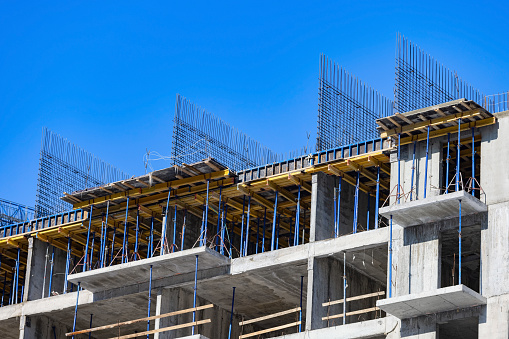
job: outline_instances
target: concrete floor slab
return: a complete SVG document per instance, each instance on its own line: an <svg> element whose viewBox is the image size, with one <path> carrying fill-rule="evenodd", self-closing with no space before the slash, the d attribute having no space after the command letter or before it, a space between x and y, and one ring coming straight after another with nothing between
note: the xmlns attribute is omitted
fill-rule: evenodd
<svg viewBox="0 0 509 339"><path fill-rule="evenodd" d="M109 289L147 282L149 278L150 265L154 266L152 276L154 280L191 272L195 271L195 256L199 254L199 262L198 266L199 270L228 266L230 263L230 259L206 247L195 248L145 259L79 273L69 275L68 281L76 285L80 282L82 287L89 291L96 292L103 291Z"/></svg>
<svg viewBox="0 0 509 339"><path fill-rule="evenodd" d="M377 301L377 306L387 313L401 319L411 318L427 314L437 313L456 309L476 306L486 304L486 298L474 291L464 285L457 285L426 292L385 299Z"/></svg>
<svg viewBox="0 0 509 339"><path fill-rule="evenodd" d="M278 339L321 339L325 338L330 339L341 339L364 338L370 338L382 336L387 332L386 325L386 318L379 318L381 319L376 319L325 328L275 337Z"/></svg>
<svg viewBox="0 0 509 339"><path fill-rule="evenodd" d="M444 219L457 218L459 215L459 201L461 198L462 212L463 216L475 213L483 212L487 212L487 207L483 202L464 191L455 192L427 198L384 207L379 210L380 215L390 219L391 215L394 223L403 227L407 227L429 223L439 221Z"/></svg>

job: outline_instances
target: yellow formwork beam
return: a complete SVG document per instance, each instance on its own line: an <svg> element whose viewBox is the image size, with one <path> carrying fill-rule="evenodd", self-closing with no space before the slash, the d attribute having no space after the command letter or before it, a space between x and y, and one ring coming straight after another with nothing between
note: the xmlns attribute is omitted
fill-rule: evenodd
<svg viewBox="0 0 509 339"><path fill-rule="evenodd" d="M161 192L170 189L176 189L182 186L188 185L207 180L212 180L230 176L230 172L227 168L227 170L218 171L186 178L176 180L168 182L157 184L153 186L145 188L137 188L97 198L84 201L73 205L74 209L83 208L92 205L105 202L111 199L111 201L128 197L136 197L142 195L146 195Z"/></svg>

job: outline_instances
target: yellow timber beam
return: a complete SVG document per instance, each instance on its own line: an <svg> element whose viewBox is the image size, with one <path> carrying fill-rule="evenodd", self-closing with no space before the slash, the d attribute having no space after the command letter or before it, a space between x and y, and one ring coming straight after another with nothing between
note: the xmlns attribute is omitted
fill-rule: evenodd
<svg viewBox="0 0 509 339"><path fill-rule="evenodd" d="M408 133L417 130L422 130L422 128L436 126L442 124L454 122L459 119L462 119L481 115L481 111L479 108L474 110L466 111L461 113L457 113L453 115L442 116L437 118L408 125L402 126L396 128L381 132L380 138L386 138L393 135L400 133Z"/></svg>
<svg viewBox="0 0 509 339"><path fill-rule="evenodd" d="M96 204L112 200L122 199L128 197L135 197L140 195L144 195L156 193L167 190L171 188L179 188L179 187L207 180L212 180L230 176L230 171L228 170L219 171L195 176L158 184L151 187L141 188L137 188L93 199L84 201L73 205L75 209L87 207Z"/></svg>
<svg viewBox="0 0 509 339"><path fill-rule="evenodd" d="M463 131L468 130L474 127L482 127L490 125L496 123L496 117L491 117L482 120L478 120L473 122L463 123L462 122L460 130ZM432 131L429 134L430 138L440 137L448 134L449 133L453 133L458 131L458 126L454 126ZM400 143L402 145L410 143L416 141L426 140L428 134L420 134L416 135L413 135L410 137L401 138Z"/></svg>

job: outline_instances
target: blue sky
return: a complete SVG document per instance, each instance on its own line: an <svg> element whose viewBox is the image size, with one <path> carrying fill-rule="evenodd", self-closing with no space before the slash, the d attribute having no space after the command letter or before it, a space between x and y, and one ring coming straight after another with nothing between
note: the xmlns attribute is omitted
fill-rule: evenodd
<svg viewBox="0 0 509 339"><path fill-rule="evenodd" d="M176 93L180 93L276 151L283 152L305 146L307 131L314 141L316 131L319 54L324 53L386 96L393 97L396 35L399 31L487 95L509 90L509 11L506 3L426 1L412 2L357 1L341 2L197 2L139 1L97 2L93 1L33 2L0 1L0 178L0 197L30 205L34 205L42 127L46 126L108 162L131 174L144 174L143 156L147 148L169 156ZM170 165L156 162L155 167Z"/></svg>

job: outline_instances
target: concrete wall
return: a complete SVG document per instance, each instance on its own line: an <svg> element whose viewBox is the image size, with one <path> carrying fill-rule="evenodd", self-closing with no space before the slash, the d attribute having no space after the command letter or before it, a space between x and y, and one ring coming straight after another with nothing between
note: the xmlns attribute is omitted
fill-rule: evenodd
<svg viewBox="0 0 509 339"><path fill-rule="evenodd" d="M195 327L195 334L200 334L212 339L220 339L227 338L228 334L230 318L230 311L215 306L212 308L196 312L196 320L211 319L211 323L200 325ZM187 309L193 307L193 293L182 288L176 288L172 289L162 289L157 293L160 300L160 307L158 315L179 310ZM192 313L189 313L160 319L160 328L192 322ZM163 332L158 335L160 339L178 338L192 335L191 327L181 329L167 332ZM232 338L237 338L241 333L241 329L239 325L240 317L234 314L232 328ZM206 300L197 296L196 306L211 304ZM244 326L244 332L254 331L253 326Z"/></svg>
<svg viewBox="0 0 509 339"><path fill-rule="evenodd" d="M324 258L316 258L310 259L308 279L308 294L307 304L306 325L306 330L313 330L336 325L342 324L342 318L333 319L328 321L322 320L322 317L343 313L343 305L339 304L328 307L323 307L322 303L336 300L343 299L343 281L344 265L342 261L329 257ZM346 293L347 298L384 290L386 289L379 283L351 267L347 264L346 271L347 284ZM376 302L370 298L346 303L346 312L364 309L374 307ZM371 312L363 314L350 316L346 317L346 324L350 323L374 319L375 313Z"/></svg>

